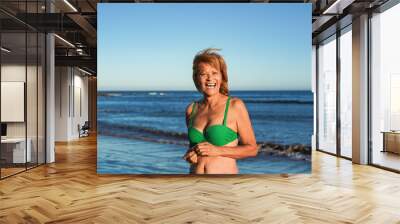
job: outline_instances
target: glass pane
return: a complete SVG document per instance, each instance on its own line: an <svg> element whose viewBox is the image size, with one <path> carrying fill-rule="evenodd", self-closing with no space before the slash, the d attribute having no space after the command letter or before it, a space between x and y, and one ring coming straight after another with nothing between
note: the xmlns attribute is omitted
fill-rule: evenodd
<svg viewBox="0 0 400 224"><path fill-rule="evenodd" d="M318 113L319 117L318 124L319 129L318 132L318 149L337 154L336 153L336 44L335 35L328 40L324 43L319 46L318 51L318 101L319 99L318 108Z"/></svg>
<svg viewBox="0 0 400 224"><path fill-rule="evenodd" d="M26 37L25 33L3 33L1 35L1 42L2 48L8 50L1 50L2 57L1 66L1 121L3 125L3 130L1 144L2 177L8 176L15 173L25 170L26 161L30 158L30 150L27 151L26 142L26 130L25 107L26 77Z"/></svg>
<svg viewBox="0 0 400 224"><path fill-rule="evenodd" d="M400 170L400 107L399 103L400 95L400 64L398 61L398 52L400 52L400 34L398 31L398 21L400 21L400 4L399 4L382 13L375 15L372 19L372 66L372 75L371 79L372 91L371 97L372 111L371 110L372 122L371 128L372 136L372 163L393 169Z"/></svg>
<svg viewBox="0 0 400 224"><path fill-rule="evenodd" d="M341 70L340 75L340 110L341 132L341 155L351 158L352 156L352 34L351 30L341 35L340 40L340 66Z"/></svg>
<svg viewBox="0 0 400 224"><path fill-rule="evenodd" d="M27 155L29 156L27 166L29 168L37 165L37 156L38 158L37 149L38 151L37 144L38 121L37 116L38 116L37 105L38 92L37 83L38 78L37 75L38 71L37 67L38 59L37 54L37 50L38 40L36 32L28 32L27 35L27 70L27 92L26 97L27 109L27 137L28 149L30 148L31 153Z"/></svg>
<svg viewBox="0 0 400 224"><path fill-rule="evenodd" d="M38 68L38 163L41 164L45 163L45 67L45 55L46 57L45 50L45 35L39 32L38 39L38 61L39 59Z"/></svg>
<svg viewBox="0 0 400 224"><path fill-rule="evenodd" d="M26 96L27 108L27 140L28 148L31 152L27 164L28 169L37 165L37 58L37 44L37 34L34 30L28 29L27 32L27 92ZM38 13L38 5L36 1L28 1L25 10L28 21L29 21L34 25L37 21L36 17L31 15Z"/></svg>

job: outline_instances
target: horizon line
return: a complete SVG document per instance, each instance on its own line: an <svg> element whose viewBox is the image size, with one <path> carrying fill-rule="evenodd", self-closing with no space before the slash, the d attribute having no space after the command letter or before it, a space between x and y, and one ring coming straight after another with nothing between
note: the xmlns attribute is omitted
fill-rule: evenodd
<svg viewBox="0 0 400 224"><path fill-rule="evenodd" d="M153 91L151 92L164 91L164 92L173 91L177 92L180 91L186 91L199 92L196 90L164 90L160 89L154 90L144 90L138 89L140 90L124 89L100 89L96 90L99 92L104 91L137 91L146 92ZM228 90L231 91L313 91L310 89L270 89L266 90L258 89L242 89L238 90Z"/></svg>

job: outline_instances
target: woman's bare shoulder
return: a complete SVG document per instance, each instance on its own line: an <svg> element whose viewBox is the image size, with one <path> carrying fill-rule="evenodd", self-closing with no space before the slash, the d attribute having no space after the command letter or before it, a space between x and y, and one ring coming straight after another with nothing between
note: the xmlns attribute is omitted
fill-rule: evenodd
<svg viewBox="0 0 400 224"><path fill-rule="evenodd" d="M246 109L245 103L240 98L236 97L232 97L231 100L231 107L235 110L240 110L238 111L245 109Z"/></svg>
<svg viewBox="0 0 400 224"><path fill-rule="evenodd" d="M187 105L186 110L186 115L189 116L190 116L190 115L192 111L193 105L195 102L191 102L191 103Z"/></svg>

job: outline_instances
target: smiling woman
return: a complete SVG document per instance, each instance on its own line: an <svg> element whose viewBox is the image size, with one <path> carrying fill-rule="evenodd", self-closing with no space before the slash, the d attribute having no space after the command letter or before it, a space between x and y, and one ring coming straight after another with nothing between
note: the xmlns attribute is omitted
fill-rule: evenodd
<svg viewBox="0 0 400 224"><path fill-rule="evenodd" d="M98 48L102 53L98 55L98 87L99 91L97 108L98 118L98 172L104 174L188 174L190 169L193 173L216 174L258 174L311 173L310 141L313 130L313 95L311 85L311 9L310 4L240 4L230 3L222 4L194 3L190 4L156 4L152 5L132 4L98 4ZM210 46L223 49L204 49Z"/></svg>
<svg viewBox="0 0 400 224"><path fill-rule="evenodd" d="M196 55L193 62L193 80L198 91L204 95L202 101L191 103L186 110L186 121L188 129L188 135L190 147L184 157L191 165L191 172L197 174L237 174L239 171L235 160L257 155L257 148L255 136L247 110L243 102L237 98L231 98L229 95L227 69L226 64L222 56L216 53L217 49L205 49ZM238 136L240 136L240 145L239 140Z"/></svg>

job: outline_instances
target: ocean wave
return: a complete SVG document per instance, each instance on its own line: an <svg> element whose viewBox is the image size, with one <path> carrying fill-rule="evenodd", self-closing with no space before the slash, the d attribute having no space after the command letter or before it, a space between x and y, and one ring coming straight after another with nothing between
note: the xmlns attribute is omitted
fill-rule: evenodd
<svg viewBox="0 0 400 224"><path fill-rule="evenodd" d="M111 136L112 137L125 138L139 140L164 144L171 144L189 147L189 143L187 139L187 135L186 133L170 131L165 131L152 128L139 126L120 124L115 124L103 121L99 121L98 124L99 128L98 131L99 135ZM259 141L257 144L259 148L259 153L276 155L287 156L293 159L298 159L311 160L311 148L309 145L299 144L294 144L286 145L263 141Z"/></svg>
<svg viewBox="0 0 400 224"><path fill-rule="evenodd" d="M165 131L147 127L138 126L122 124L117 124L106 122L100 121L98 122L99 130L99 134L117 137L136 139L154 142L172 144L183 145L187 145L187 134L185 133L169 131Z"/></svg>
<svg viewBox="0 0 400 224"><path fill-rule="evenodd" d="M155 108L152 109L148 108L126 107L127 108L120 107L116 107L114 108L100 108L98 109L98 113L104 113L105 115L112 114L110 115L121 114L128 114L125 116L142 116L146 115L148 117L167 117L165 118L174 117L182 117L183 120L185 115L185 111L184 109L180 110L169 109Z"/></svg>
<svg viewBox="0 0 400 224"><path fill-rule="evenodd" d="M279 99L281 100L273 99L269 100L263 99L244 99L243 101L246 103L251 103L258 104L256 103L265 104L313 104L313 101L301 100L287 100Z"/></svg>
<svg viewBox="0 0 400 224"><path fill-rule="evenodd" d="M311 161L311 153L312 151L311 146L302 144L293 144L289 145L277 144L269 142L257 142L257 144L259 148L259 153L263 153L282 156L287 156L293 159L297 159Z"/></svg>
<svg viewBox="0 0 400 224"><path fill-rule="evenodd" d="M123 95L121 93L109 92L99 92L98 91L97 96L101 96L114 97L118 97Z"/></svg>
<svg viewBox="0 0 400 224"><path fill-rule="evenodd" d="M158 95L163 96L166 94L163 92L149 92L148 95L154 96Z"/></svg>

